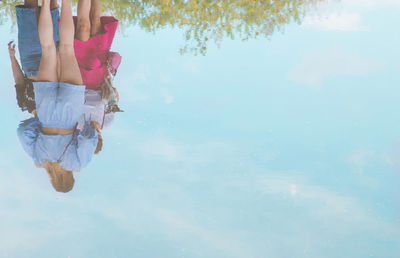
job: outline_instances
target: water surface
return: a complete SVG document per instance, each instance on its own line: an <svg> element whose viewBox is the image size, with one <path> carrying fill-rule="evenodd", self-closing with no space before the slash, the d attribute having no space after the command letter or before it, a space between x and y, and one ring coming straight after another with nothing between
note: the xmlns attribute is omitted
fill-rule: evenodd
<svg viewBox="0 0 400 258"><path fill-rule="evenodd" d="M400 161L399 81L400 35L398 31L400 5L399 1L371 1L343 0L310 5L303 14L283 21L270 33L246 39L233 31L234 38L224 30L215 44L214 39L199 47L195 38L186 39L185 31L195 29L170 20L145 27L140 18L150 10L148 6L128 11L109 9L122 22L112 47L122 55L122 63L114 82L120 93L120 106L126 112L117 114L114 123L103 131L104 145L102 152L94 157L88 167L75 174L75 188L65 195L54 191L44 170L35 167L30 157L23 151L16 134L19 121L30 116L17 108L6 44L17 35L10 18L0 26L1 40L1 114L3 118L0 170L0 257L316 257L400 257L399 178ZM253 15L269 15L261 10ZM255 26L253 32L263 27Z"/></svg>

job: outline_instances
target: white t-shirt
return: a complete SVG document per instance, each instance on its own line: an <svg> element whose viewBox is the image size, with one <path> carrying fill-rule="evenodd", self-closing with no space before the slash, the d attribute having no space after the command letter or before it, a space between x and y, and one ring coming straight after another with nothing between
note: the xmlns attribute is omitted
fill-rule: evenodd
<svg viewBox="0 0 400 258"><path fill-rule="evenodd" d="M82 114L79 122L78 123L78 129L83 129L85 120L84 119L98 122L101 126L103 124L104 118L105 108L105 104L101 96L101 91L97 90L92 90L88 89L90 90L85 90L85 101Z"/></svg>
<svg viewBox="0 0 400 258"><path fill-rule="evenodd" d="M115 113L111 112L112 113L105 114L104 119L103 128L106 128L110 126L113 122L115 118Z"/></svg>

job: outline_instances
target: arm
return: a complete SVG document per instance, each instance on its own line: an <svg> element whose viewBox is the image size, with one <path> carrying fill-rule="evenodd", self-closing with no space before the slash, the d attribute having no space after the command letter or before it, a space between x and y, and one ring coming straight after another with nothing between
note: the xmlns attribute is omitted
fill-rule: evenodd
<svg viewBox="0 0 400 258"><path fill-rule="evenodd" d="M41 125L38 119L36 118L31 118L21 122L17 130L17 133L21 144L26 153L30 156L33 157L34 147L38 136L40 131L40 127Z"/></svg>
<svg viewBox="0 0 400 258"><path fill-rule="evenodd" d="M9 57L10 57L11 64L14 80L16 85L23 85L24 83L24 75L18 62L15 57L15 45L12 40L8 44Z"/></svg>
<svg viewBox="0 0 400 258"><path fill-rule="evenodd" d="M114 76L116 75L119 66L120 66L122 58L121 55L117 52L108 52L107 60L108 68L111 74Z"/></svg>
<svg viewBox="0 0 400 258"><path fill-rule="evenodd" d="M82 168L86 166L91 160L92 156L93 156L97 146L98 139L98 135L97 131L93 128L89 122L90 121L85 121L85 128L82 130L78 130L77 135L77 154L79 161L80 168Z"/></svg>
<svg viewBox="0 0 400 258"><path fill-rule="evenodd" d="M36 107L35 107L33 87L30 83L29 86L25 81L24 75L18 62L15 57L15 45L12 40L8 44L8 49L15 83L16 94L18 106L20 107L22 111L29 110L27 111L37 116L33 112Z"/></svg>

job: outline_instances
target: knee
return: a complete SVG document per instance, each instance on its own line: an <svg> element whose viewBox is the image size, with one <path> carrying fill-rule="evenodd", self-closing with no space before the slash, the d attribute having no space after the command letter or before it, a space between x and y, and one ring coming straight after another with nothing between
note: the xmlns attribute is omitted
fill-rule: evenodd
<svg viewBox="0 0 400 258"><path fill-rule="evenodd" d="M42 50L42 54L53 53L57 52L56 51L56 48L54 43L52 42L48 44L41 43Z"/></svg>
<svg viewBox="0 0 400 258"><path fill-rule="evenodd" d="M60 55L65 54L75 53L74 52L74 48L73 43L61 43L61 41L58 48L59 52Z"/></svg>
<svg viewBox="0 0 400 258"><path fill-rule="evenodd" d="M94 14L90 16L91 23L100 24L101 22L101 16L98 14Z"/></svg>
<svg viewBox="0 0 400 258"><path fill-rule="evenodd" d="M86 18L79 18L78 16L77 23L77 27L76 29L78 33L81 33L90 32L90 20Z"/></svg>
<svg viewBox="0 0 400 258"><path fill-rule="evenodd" d="M91 30L90 22L86 22L82 23L78 23L77 25L75 37L78 39L82 41L86 41L89 39Z"/></svg>

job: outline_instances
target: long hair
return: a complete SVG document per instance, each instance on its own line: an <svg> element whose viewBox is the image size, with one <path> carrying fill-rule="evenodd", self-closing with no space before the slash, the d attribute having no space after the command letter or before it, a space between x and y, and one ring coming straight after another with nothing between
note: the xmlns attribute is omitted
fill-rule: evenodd
<svg viewBox="0 0 400 258"><path fill-rule="evenodd" d="M103 100L106 104L106 114L109 113L114 112L112 113L119 112L125 112L118 107L119 98L118 94L116 90L113 86L113 78L110 72L109 72L108 76L105 77L103 82L100 86L102 98Z"/></svg>
<svg viewBox="0 0 400 258"><path fill-rule="evenodd" d="M56 191L65 193L70 191L73 187L75 182L72 171L65 170L65 169L61 167L59 162L45 162L43 166L46 170L50 178L52 186Z"/></svg>
<svg viewBox="0 0 400 258"><path fill-rule="evenodd" d="M109 75L105 77L103 83L102 82L100 89L101 87L102 99L105 100L107 102L109 101L114 93L112 79L111 75L109 73Z"/></svg>

